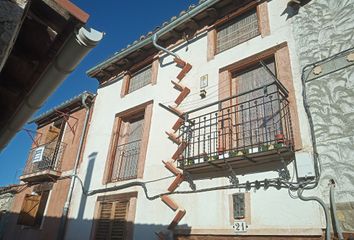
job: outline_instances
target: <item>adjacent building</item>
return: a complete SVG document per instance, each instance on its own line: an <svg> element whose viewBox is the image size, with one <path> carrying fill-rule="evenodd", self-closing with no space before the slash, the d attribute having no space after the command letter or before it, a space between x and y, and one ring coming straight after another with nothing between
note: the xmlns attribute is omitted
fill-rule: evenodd
<svg viewBox="0 0 354 240"><path fill-rule="evenodd" d="M66 208L70 203L74 178L72 177L81 165L82 161L81 153L84 145L84 137L87 132L94 96L92 93L85 92L69 100L32 120L38 126L36 135L23 172L20 178L22 185L13 198L11 207L7 212L7 221L4 239L55 239L64 234L66 218Z"/></svg>

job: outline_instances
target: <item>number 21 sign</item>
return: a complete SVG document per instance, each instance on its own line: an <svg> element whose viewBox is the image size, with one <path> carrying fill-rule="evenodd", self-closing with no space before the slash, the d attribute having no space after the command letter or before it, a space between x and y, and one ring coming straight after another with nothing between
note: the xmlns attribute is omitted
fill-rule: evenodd
<svg viewBox="0 0 354 240"><path fill-rule="evenodd" d="M244 221L235 221L233 226L235 233L242 233L247 232L247 227L248 227L246 222Z"/></svg>

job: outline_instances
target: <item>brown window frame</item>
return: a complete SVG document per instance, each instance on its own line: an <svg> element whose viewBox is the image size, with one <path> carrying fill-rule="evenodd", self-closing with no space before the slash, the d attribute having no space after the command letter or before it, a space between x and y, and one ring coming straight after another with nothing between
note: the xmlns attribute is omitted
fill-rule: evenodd
<svg viewBox="0 0 354 240"><path fill-rule="evenodd" d="M232 72L242 71L243 70L253 66L259 61L268 59L274 55L276 74L277 78L281 81L284 86L289 92L290 114L292 122L292 126L294 138L295 146L295 150L299 150L302 149L302 141L301 137L298 113L295 95L295 91L294 86L292 73L291 64L287 42L284 42L280 44L248 57L228 65L219 69L219 100L225 99L225 98L235 94L232 89L234 89L232 82Z"/></svg>
<svg viewBox="0 0 354 240"><path fill-rule="evenodd" d="M138 73L144 69L149 67L150 65L151 67L151 78L150 83L151 85L155 85L157 82L157 77L159 64L159 60L158 56L154 56L148 58L141 62L131 67L130 71L126 72L123 77L123 81L121 91L121 98L125 97L125 96L142 88L148 85L150 84L148 84L147 84L130 92L129 93L130 82L133 76Z"/></svg>
<svg viewBox="0 0 354 240"><path fill-rule="evenodd" d="M93 240L95 239L96 233L100 219L100 215L101 205L103 203L110 203L114 204L117 202L127 202L126 216L125 217L126 222L124 235L125 239L129 240L133 239L134 222L135 220L136 206L138 193L136 192L129 192L127 193L117 194L101 196L97 197L97 202L96 200L94 215L94 219L91 230L91 235L90 239ZM111 213L111 218L112 216L112 211ZM112 221L110 224L111 225Z"/></svg>
<svg viewBox="0 0 354 240"><path fill-rule="evenodd" d="M233 21L237 18L251 11L256 11L258 22L258 30L259 34L252 38L254 38L260 35L263 38L270 35L270 30L268 9L268 5L267 1L255 2L257 1L253 1L239 8L233 12L218 20L212 25L208 27L207 40L207 61L214 59L215 55L219 54L239 45L244 42L239 43L234 46L224 50L220 52L217 52L217 35L218 29L227 24ZM251 38L245 41L253 39Z"/></svg>
<svg viewBox="0 0 354 240"><path fill-rule="evenodd" d="M144 103L137 106L116 114L114 122L109 150L107 157L105 170L103 178L103 184L106 184L110 182L123 181L128 179L118 180L112 180L113 168L116 155L116 149L118 145L121 126L123 119L128 119L132 117L135 117L143 113L144 121L141 139L140 146L138 161L137 166L137 174L136 178L142 178L143 176L145 161L147 150L147 146L149 138L153 106L153 101L149 101Z"/></svg>

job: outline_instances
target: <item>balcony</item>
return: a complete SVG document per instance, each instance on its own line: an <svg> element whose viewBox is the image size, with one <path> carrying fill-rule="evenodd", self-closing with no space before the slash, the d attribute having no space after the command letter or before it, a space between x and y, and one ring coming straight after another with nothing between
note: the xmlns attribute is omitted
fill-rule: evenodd
<svg viewBox="0 0 354 240"><path fill-rule="evenodd" d="M66 144L62 142L58 142L54 141L37 147L30 150L29 158L28 159L23 174L19 179L26 182L33 182L52 181L57 179L61 174L61 164Z"/></svg>
<svg viewBox="0 0 354 240"><path fill-rule="evenodd" d="M205 106L193 110L186 113L184 123L179 130L179 135L182 141L186 143L186 147L183 153L178 160L177 166L195 176L210 176L211 172L214 176L229 174L231 170L238 174L245 174L249 173L275 170L294 159L294 144L288 97L288 92L280 82L276 81L269 84Z"/></svg>
<svg viewBox="0 0 354 240"><path fill-rule="evenodd" d="M140 150L141 140L136 140L128 143L122 144L117 146L116 149L114 162L112 170L112 181L121 181L126 180L133 179L137 178L138 163L140 154Z"/></svg>

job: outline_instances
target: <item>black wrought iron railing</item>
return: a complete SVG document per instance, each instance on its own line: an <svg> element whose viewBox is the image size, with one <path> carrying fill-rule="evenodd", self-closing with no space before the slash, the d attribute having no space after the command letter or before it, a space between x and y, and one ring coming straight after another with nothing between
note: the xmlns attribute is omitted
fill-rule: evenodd
<svg viewBox="0 0 354 240"><path fill-rule="evenodd" d="M140 148L141 140L138 140L123 144L117 146L115 156L112 172L112 181L119 181L124 180L133 179L137 177L138 164L140 153Z"/></svg>
<svg viewBox="0 0 354 240"><path fill-rule="evenodd" d="M188 112L184 116L186 120L179 131L179 135L187 146L178 162L178 167L183 167L216 160L242 156L250 156L255 153L265 152L271 150L279 148L283 148L293 151L294 144L288 97L288 92L280 82L275 81L264 86L237 95L218 102L212 103Z"/></svg>
<svg viewBox="0 0 354 240"><path fill-rule="evenodd" d="M66 143L54 141L49 143L41 145L30 150L29 156L24 170L23 175L26 175L48 170L60 171L64 151L65 151Z"/></svg>

